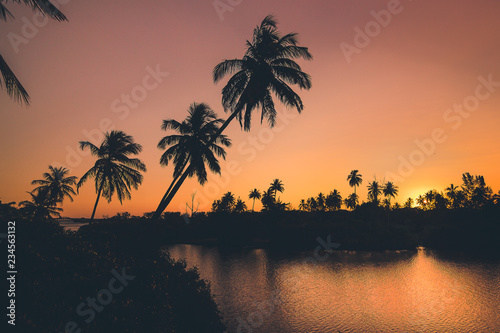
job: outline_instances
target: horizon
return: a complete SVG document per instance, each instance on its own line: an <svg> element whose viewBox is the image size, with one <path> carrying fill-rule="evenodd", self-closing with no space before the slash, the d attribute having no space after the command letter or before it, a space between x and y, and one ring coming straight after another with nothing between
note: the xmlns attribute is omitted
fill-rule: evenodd
<svg viewBox="0 0 500 333"><path fill-rule="evenodd" d="M99 13L86 4L69 2L60 6L70 22L43 22L22 6L11 5L16 19L2 24L2 54L31 96L31 106L27 108L10 99L3 88L0 99L2 152L0 201L6 202L27 200L32 180L41 178L49 165L68 167L71 176L81 177L96 161L77 148L79 141L88 140L100 143L101 131L113 128L132 136L144 149L138 156L147 166L143 184L131 192L132 198L121 203L115 198L109 204L102 198L95 218L122 212L138 215L155 210L172 177L173 167L161 167L159 162L162 151L156 148L158 141L168 133L160 129L161 122L168 117L182 122L190 103L205 102L222 118L228 118L221 105L221 90L227 79L214 85L211 75L214 65L225 59L241 58L254 28L269 13L275 14L281 33L298 32L301 46L308 47L314 58L310 61L297 61L313 77L310 91L296 89L306 105L301 115L277 102L276 107L281 116L273 130L255 116L249 133L232 122L225 133L234 144L228 149L226 161L221 160L222 176L210 174L203 188L194 178L186 181L166 211L183 211L196 189L201 211L209 211L213 201L230 191L252 206L247 194L253 189L265 190L276 177L283 181L286 190L279 197L297 209L300 200L336 189L345 197L353 191L346 179L351 170L358 169L364 180L356 193L366 202L368 183L374 179L381 181L394 180L400 192L393 202L401 203L433 189L442 191L451 184L460 185L462 174L482 175L496 194L500 189L500 152L498 148L500 116L500 48L492 31L499 31L500 3L486 0L475 3L448 0L440 3L390 0L367 3L313 2L284 7L285 1L241 3L222 13L210 3L188 4L144 2L140 5L105 3ZM87 182L72 202L64 200L62 216L90 216L96 195L93 182ZM23 42L12 44L12 33L24 38ZM27 33L26 21L33 23L36 30ZM255 209L260 210L261 203L256 200Z"/></svg>

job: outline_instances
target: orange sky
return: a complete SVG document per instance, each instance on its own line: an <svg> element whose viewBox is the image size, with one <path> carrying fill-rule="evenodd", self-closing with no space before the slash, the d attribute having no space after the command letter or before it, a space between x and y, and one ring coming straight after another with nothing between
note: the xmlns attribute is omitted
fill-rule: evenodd
<svg viewBox="0 0 500 333"><path fill-rule="evenodd" d="M499 163L500 113L500 2L492 0L464 1L282 1L232 1L231 10L218 14L212 1L120 1L86 2L64 0L61 8L70 22L44 22L22 7L10 4L17 21L0 24L1 53L32 96L32 106L27 109L10 100L3 90L0 95L1 125L0 198L3 202L28 200L31 180L40 178L50 164L70 166L72 175L81 176L94 162L92 158L76 154L78 141L87 139L85 133L97 133L100 123L106 123L133 136L144 148L140 157L148 167L143 184L123 205L101 201L97 211L97 217L123 211L138 215L155 209L171 179L172 168L160 167L157 143L166 133L160 130L161 120L168 117L182 121L191 102L206 102L225 119L220 103L222 84L214 85L211 79L212 68L223 59L241 57L254 27L269 13L276 14L281 32L299 31L301 44L310 48L315 60L300 63L313 80L312 90L299 92L306 107L300 116L279 104L278 110L289 114L272 133L256 116L250 132L242 132L237 123L232 123L225 133L234 141L221 176L210 176L206 187L201 187L194 180L184 183L168 210L181 210L196 189L201 210L207 210L213 200L229 190L245 200L252 188L266 189L273 178L281 178L286 186L281 198L296 207L300 199L337 188L344 197L351 191L345 179L352 169L359 169L364 181L357 193L365 200L367 183L375 177L379 180L394 178L400 189L399 202L433 188L441 190L451 183L460 184L462 173L482 174L495 191L500 189ZM95 198L94 185L88 182L73 202L64 202L64 216L89 217ZM169 75L145 82L151 90L140 96L149 68ZM139 99L134 107L124 107L120 97L135 91ZM29 30L26 22L34 22L41 27ZM368 36L366 40L356 35L367 28ZM16 46L11 43L14 34L19 37ZM382 24L376 22L374 13L378 13ZM68 150L76 155L68 160ZM481 81L494 81L485 86ZM346 58L345 50L353 51ZM465 104L461 113L455 111Z"/></svg>

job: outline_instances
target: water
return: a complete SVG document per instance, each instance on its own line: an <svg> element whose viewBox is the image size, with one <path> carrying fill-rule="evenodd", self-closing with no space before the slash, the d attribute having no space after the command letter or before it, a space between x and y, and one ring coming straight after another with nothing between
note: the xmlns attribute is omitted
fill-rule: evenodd
<svg viewBox="0 0 500 333"><path fill-rule="evenodd" d="M482 259L462 259L456 256L447 256L426 250L378 253L362 252L346 252L318 253L298 252L294 253L264 249L232 250L192 245L176 245L168 248L172 258L185 259L190 267L197 266L202 278L210 281L212 292L226 321L228 332L301 332L500 332L500 260Z"/></svg>

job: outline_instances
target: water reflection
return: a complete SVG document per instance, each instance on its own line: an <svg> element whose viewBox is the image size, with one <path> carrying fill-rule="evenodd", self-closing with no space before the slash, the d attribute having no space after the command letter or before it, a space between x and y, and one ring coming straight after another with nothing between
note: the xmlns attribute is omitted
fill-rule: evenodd
<svg viewBox="0 0 500 333"><path fill-rule="evenodd" d="M324 261L316 260L311 253L293 253L259 249L238 251L191 245L176 245L168 249L173 258L185 258L190 266L197 266L202 277L211 282L212 292L227 321L229 332L441 332L500 332L500 261L465 260L445 258L421 249L417 252L393 252L379 253L357 252L330 252Z"/></svg>

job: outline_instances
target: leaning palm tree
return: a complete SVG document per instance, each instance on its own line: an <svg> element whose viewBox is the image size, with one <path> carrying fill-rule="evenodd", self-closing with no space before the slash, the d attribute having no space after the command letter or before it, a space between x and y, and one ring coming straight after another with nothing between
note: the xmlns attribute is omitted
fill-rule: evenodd
<svg viewBox="0 0 500 333"><path fill-rule="evenodd" d="M311 79L294 60L300 58L311 60L312 56L306 47L298 46L297 33L290 33L283 36L277 29L277 22L272 15L268 15L259 26L254 29L252 40L246 42L246 53L242 59L224 60L213 69L213 77L215 84L227 75L233 75L222 90L222 103L226 111L231 111L231 115L226 122L226 127L232 119L236 117L245 130L250 130L252 110L261 108L261 122L265 118L271 127L275 125L276 113L275 106L272 95L276 95L282 103L295 109L300 113L303 109L302 99L291 89L290 84L297 84L299 88L307 90L311 88Z"/></svg>
<svg viewBox="0 0 500 333"><path fill-rule="evenodd" d="M63 209L57 206L57 201L50 197L48 191L39 191L35 192L27 192L31 197L31 201L23 201L19 203L19 206L24 208L25 212L30 215L32 220L43 220L47 219L52 220L53 216L61 217L60 213Z"/></svg>
<svg viewBox="0 0 500 333"><path fill-rule="evenodd" d="M137 158L130 158L129 155L136 155L141 152L142 146L134 142L133 138L121 131L112 131L106 133L103 141L99 147L88 141L79 141L80 149L84 150L88 148L93 156L98 158L93 167L82 176L77 185L78 190L89 178L94 178L97 197L91 216L92 221L95 215L96 209L101 195L110 202L115 192L121 204L124 199L131 199L130 188L137 189L142 182L143 178L141 171L146 172L146 166Z"/></svg>
<svg viewBox="0 0 500 333"><path fill-rule="evenodd" d="M162 126L163 130L172 129L179 134L168 135L161 139L158 144L158 148L167 150L161 155L160 164L166 166L172 161L174 165L173 181L158 206L152 219L158 219L170 201L166 199L173 193L174 195L182 183L187 177L197 176L198 181L202 186L207 180L206 164L212 172L220 174L221 169L216 156L225 159L226 153L223 147L231 147L231 141L224 135L220 135L213 143L211 140L214 135L219 129L220 124L223 123L223 119L218 118L215 112L205 103L192 103L188 110L188 116L182 123L172 119L164 119Z"/></svg>
<svg viewBox="0 0 500 333"><path fill-rule="evenodd" d="M261 121L266 118L270 126L274 126L276 118L276 112L272 94L276 95L281 102L287 106L294 108L300 113L303 109L303 103L299 96L293 91L289 85L297 84L300 89L311 89L311 79L294 60L300 58L308 60L313 59L307 48L298 46L297 33L292 33L282 36L277 29L277 21L269 14L254 31L252 40L247 42L247 51L242 59L225 60L217 65L213 71L213 79L216 84L227 75L233 75L222 90L222 102L225 111L232 113L225 122L206 144L208 146L215 142L224 130L234 118L238 118L245 131L250 129L252 111L261 107ZM180 187L190 171L190 164L184 172L167 191L162 199L161 207L166 208Z"/></svg>
<svg viewBox="0 0 500 333"><path fill-rule="evenodd" d="M284 185L282 181L278 179L274 179L270 185L270 188L269 188L274 194L274 198L276 201L277 192L283 193L284 189Z"/></svg>
<svg viewBox="0 0 500 333"><path fill-rule="evenodd" d="M382 190L382 191L384 195L389 201L390 204L390 200L392 196L393 199L397 195L399 190L398 187L399 186L394 185L394 183L390 181L388 181L384 186Z"/></svg>
<svg viewBox="0 0 500 333"><path fill-rule="evenodd" d="M362 175L358 173L360 171L356 170L352 170L350 174L348 175L347 180L349 184L349 186L354 187L354 194L356 194L356 187L360 185L362 182Z"/></svg>
<svg viewBox="0 0 500 333"><path fill-rule="evenodd" d="M47 192L49 197L57 202L62 202L65 197L68 197L72 202L73 200L72 195L76 195L76 194L72 186L76 185L77 176L66 176L69 172L69 170L65 168L61 167L54 167L50 165L49 168L50 172L47 172L43 174L44 179L33 180L31 184L34 185L41 185L32 190L35 192Z"/></svg>
<svg viewBox="0 0 500 333"><path fill-rule="evenodd" d="M5 83L5 88L8 95L17 102L23 102L28 106L30 102L30 97L28 93L16 76L5 61L3 57L0 54L0 71L2 79L0 79L0 89ZM64 14L57 9L49 0L13 0L14 3L19 3L23 2L37 12L41 12L45 17L45 15L57 21L68 21ZM0 20L6 21L15 18L5 5L9 1L0 1Z"/></svg>
<svg viewBox="0 0 500 333"><path fill-rule="evenodd" d="M373 180L367 187L368 187L368 197L369 201L370 201L377 204L378 206L379 202L378 196L382 194L382 188L381 188L379 183L377 180Z"/></svg>
<svg viewBox="0 0 500 333"><path fill-rule="evenodd" d="M259 190L255 188L251 191L250 191L249 195L249 199L253 199L252 212L254 211L254 207L255 201L256 199L260 199L261 198L261 194Z"/></svg>

